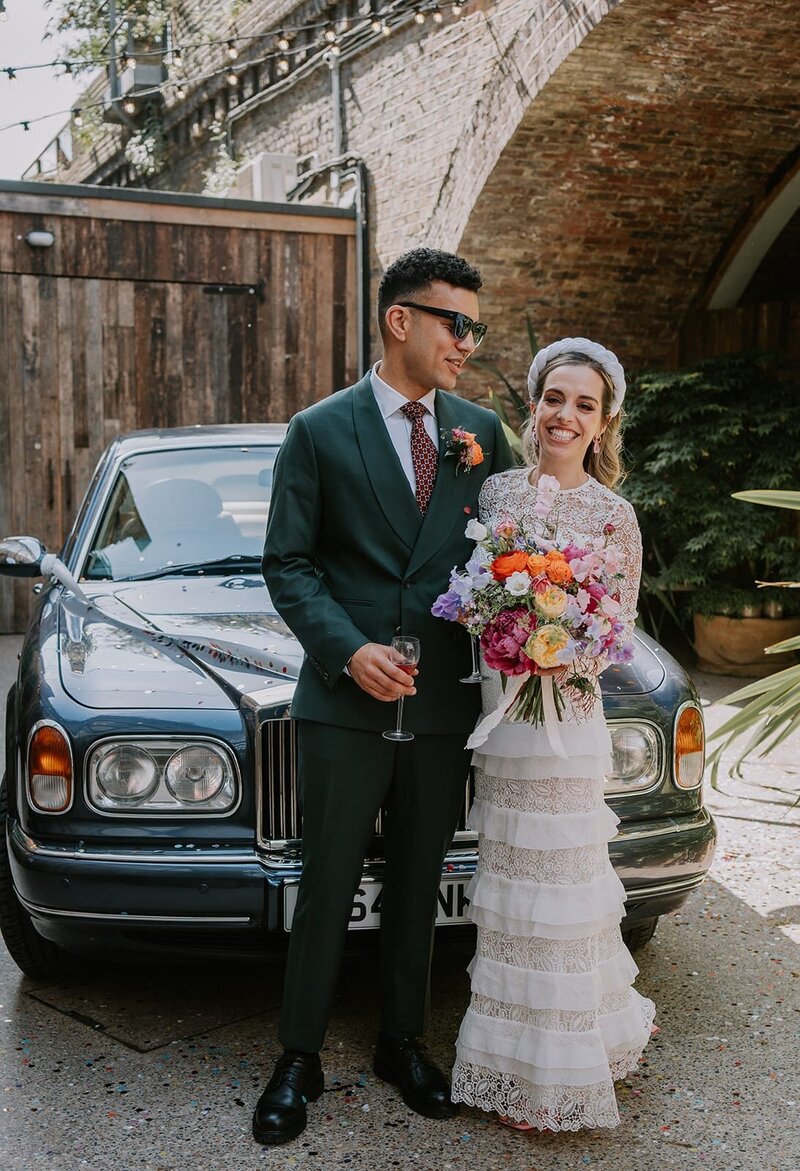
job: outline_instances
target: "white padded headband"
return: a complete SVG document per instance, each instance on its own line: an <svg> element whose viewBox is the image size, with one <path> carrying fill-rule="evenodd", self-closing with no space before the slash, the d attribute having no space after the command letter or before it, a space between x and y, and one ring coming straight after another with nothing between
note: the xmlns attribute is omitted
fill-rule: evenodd
<svg viewBox="0 0 800 1171"><path fill-rule="evenodd" d="M529 397L533 397L542 371L551 360L561 353L579 353L588 356L602 366L613 384L614 392L610 413L613 417L619 412L625 395L626 385L624 370L616 355L611 351L590 339L578 337L576 338L563 338L539 350L532 362L528 376L528 385Z"/></svg>

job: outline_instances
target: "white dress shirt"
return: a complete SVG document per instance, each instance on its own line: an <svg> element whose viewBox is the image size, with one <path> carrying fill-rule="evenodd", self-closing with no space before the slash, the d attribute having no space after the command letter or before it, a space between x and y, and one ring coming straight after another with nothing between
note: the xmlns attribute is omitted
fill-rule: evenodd
<svg viewBox="0 0 800 1171"><path fill-rule="evenodd" d="M379 376L378 369L381 363L376 363L371 372L371 384L374 396L392 442L412 491L416 494L416 480L413 467L410 442L412 422L401 410L410 400L394 389ZM435 413L435 388L418 400L426 407L427 412L423 417L423 424L437 451L439 450L439 438Z"/></svg>

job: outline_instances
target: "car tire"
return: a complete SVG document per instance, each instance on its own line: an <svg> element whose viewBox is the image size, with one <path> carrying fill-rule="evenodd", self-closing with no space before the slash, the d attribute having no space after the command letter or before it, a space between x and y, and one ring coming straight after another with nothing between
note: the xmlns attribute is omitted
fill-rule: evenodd
<svg viewBox="0 0 800 1171"><path fill-rule="evenodd" d="M66 952L57 945L41 937L34 926L31 917L20 902L14 890L9 860L7 832L8 806L6 778L0 785L0 932L11 957L24 974L37 979L61 979L78 974L82 967L80 960Z"/></svg>
<svg viewBox="0 0 800 1171"><path fill-rule="evenodd" d="M621 930L623 941L630 952L638 951L650 941L655 933L659 917L657 916L638 923L630 928Z"/></svg>

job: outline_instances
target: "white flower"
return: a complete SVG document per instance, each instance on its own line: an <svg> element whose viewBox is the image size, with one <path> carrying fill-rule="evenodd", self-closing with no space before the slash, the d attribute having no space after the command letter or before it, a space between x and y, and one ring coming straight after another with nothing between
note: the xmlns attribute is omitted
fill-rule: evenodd
<svg viewBox="0 0 800 1171"><path fill-rule="evenodd" d="M465 538L478 542L484 540L488 534L488 528L476 519L471 519L468 523L465 530Z"/></svg>
<svg viewBox="0 0 800 1171"><path fill-rule="evenodd" d="M529 592L531 584L531 578L526 572L518 571L509 575L505 583L505 590L513 596L521 596Z"/></svg>
<svg viewBox="0 0 800 1171"><path fill-rule="evenodd" d="M541 475L537 483L537 489L534 510L537 516L544 519L552 509L560 490L560 483L556 477L545 475Z"/></svg>

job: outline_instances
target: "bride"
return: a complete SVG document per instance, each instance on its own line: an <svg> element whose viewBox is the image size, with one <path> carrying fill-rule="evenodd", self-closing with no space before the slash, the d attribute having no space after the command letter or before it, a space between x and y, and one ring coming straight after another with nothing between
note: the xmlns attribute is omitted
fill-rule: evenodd
<svg viewBox="0 0 800 1171"><path fill-rule="evenodd" d="M613 1083L635 1068L653 1028L654 1005L631 988L638 970L620 937L625 891L610 863L607 846L619 821L603 800L604 775L611 770L611 747L600 698L574 706L566 692L561 734L567 759L554 756L544 726L501 721L475 751L476 797L469 820L479 834L479 863L469 891L471 917L478 927L476 954L471 965L471 1000L459 1033L452 1085L452 1099L492 1112L513 1129L563 1131L620 1124ZM632 507L612 490L620 478L620 410L625 391L624 372L614 353L585 338L565 338L539 351L528 374L532 416L523 436L528 465L490 477L480 492L480 519L489 528L508 516L534 528L541 524L534 510L539 476L554 476L561 486L552 512L558 543L608 535L623 550L625 579L620 600L628 638L634 622L641 567L641 539ZM484 713L501 704L500 676L492 670L482 684Z"/></svg>

